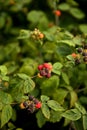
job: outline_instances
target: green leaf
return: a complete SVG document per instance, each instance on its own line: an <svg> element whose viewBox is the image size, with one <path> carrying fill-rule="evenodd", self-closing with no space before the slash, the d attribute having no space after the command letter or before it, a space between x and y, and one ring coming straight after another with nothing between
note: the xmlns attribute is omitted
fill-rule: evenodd
<svg viewBox="0 0 87 130"><path fill-rule="evenodd" d="M70 90L70 97L71 95L70 103L70 107L73 107L78 99L77 94L76 92L72 90L71 92Z"/></svg>
<svg viewBox="0 0 87 130"><path fill-rule="evenodd" d="M0 102L2 102L4 104L11 104L13 100L10 94L6 93L7 92L0 91Z"/></svg>
<svg viewBox="0 0 87 130"><path fill-rule="evenodd" d="M63 11L68 11L70 9L70 5L67 3L62 3L58 5L58 9L62 10Z"/></svg>
<svg viewBox="0 0 87 130"><path fill-rule="evenodd" d="M23 60L23 64L20 69L19 72L19 73L23 73L29 76L33 76L36 72L38 64L37 63L34 59L28 58L24 58ZM32 50L31 47L29 45L29 47L31 50L30 52L28 48L28 47L27 47L29 55L31 54L29 53L33 53L34 54L35 53L36 55L36 53L31 51L36 51L38 50ZM31 42L31 44L32 44L32 43ZM35 55L34 56L35 58Z"/></svg>
<svg viewBox="0 0 87 130"><path fill-rule="evenodd" d="M53 67L52 72L59 75L61 74L61 68L64 66L59 62L57 62L53 64Z"/></svg>
<svg viewBox="0 0 87 130"><path fill-rule="evenodd" d="M48 101L50 98L49 97L45 95L41 95L41 101L44 102Z"/></svg>
<svg viewBox="0 0 87 130"><path fill-rule="evenodd" d="M83 126L84 130L87 130L87 114L86 114L82 116L83 120Z"/></svg>
<svg viewBox="0 0 87 130"><path fill-rule="evenodd" d="M62 77L66 84L69 85L70 84L68 75L66 73L62 72Z"/></svg>
<svg viewBox="0 0 87 130"><path fill-rule="evenodd" d="M36 113L37 123L39 128L43 128L41 127L46 123L46 119L43 115L41 111L41 110Z"/></svg>
<svg viewBox="0 0 87 130"><path fill-rule="evenodd" d="M83 130L83 128L82 119L78 119L80 120L74 121L74 123L76 130Z"/></svg>
<svg viewBox="0 0 87 130"><path fill-rule="evenodd" d="M86 33L87 35L87 24L81 24L80 23L79 28L82 33Z"/></svg>
<svg viewBox="0 0 87 130"><path fill-rule="evenodd" d="M66 2L70 4L72 6L78 6L79 5L78 2L77 2L74 0L67 0Z"/></svg>
<svg viewBox="0 0 87 130"><path fill-rule="evenodd" d="M60 121L62 117L61 114L63 113L61 111L57 111L51 110L50 122L55 123Z"/></svg>
<svg viewBox="0 0 87 130"><path fill-rule="evenodd" d="M79 96L79 101L83 104L87 105L87 96L83 96L83 94L80 98Z"/></svg>
<svg viewBox="0 0 87 130"><path fill-rule="evenodd" d="M28 21L35 23L39 22L39 20L43 17L44 17L45 14L41 11L33 10L27 14L27 17Z"/></svg>
<svg viewBox="0 0 87 130"><path fill-rule="evenodd" d="M59 77L54 75L55 76L52 76L48 79L46 79L42 82L41 87L40 87L43 95L47 94L45 95L49 96L52 96L53 93L53 91L54 93L57 88L59 84Z"/></svg>
<svg viewBox="0 0 87 130"><path fill-rule="evenodd" d="M53 100L49 100L48 102L47 100L47 105L52 109L55 111L64 111L64 109L57 101Z"/></svg>
<svg viewBox="0 0 87 130"><path fill-rule="evenodd" d="M53 95L53 99L57 101L61 104L63 104L66 97L68 93L69 92L65 89L58 88Z"/></svg>
<svg viewBox="0 0 87 130"><path fill-rule="evenodd" d="M1 114L1 127L2 127L11 119L12 115L12 107L9 105L8 105L4 106L4 107Z"/></svg>
<svg viewBox="0 0 87 130"><path fill-rule="evenodd" d="M16 126L10 122L8 124L9 129L7 130L12 130L16 128Z"/></svg>
<svg viewBox="0 0 87 130"><path fill-rule="evenodd" d="M23 79L24 81L23 85L24 83L23 90L24 88L24 93L27 93L31 91L35 88L35 84L33 80L27 75L22 73L18 74L17 74L19 78Z"/></svg>
<svg viewBox="0 0 87 130"><path fill-rule="evenodd" d="M30 78L27 80L25 80L24 85L24 93L28 93L32 91L35 87L35 85L34 81Z"/></svg>
<svg viewBox="0 0 87 130"><path fill-rule="evenodd" d="M3 106L2 102L0 102L0 112L2 110Z"/></svg>
<svg viewBox="0 0 87 130"><path fill-rule="evenodd" d="M18 39L26 39L30 37L30 31L28 30L22 30L24 29L20 30L20 35L19 33Z"/></svg>
<svg viewBox="0 0 87 130"><path fill-rule="evenodd" d="M76 8L72 8L71 7L70 12L72 15L73 16L78 19L82 19L86 16L85 15L80 9Z"/></svg>
<svg viewBox="0 0 87 130"><path fill-rule="evenodd" d="M68 45L71 46L75 47L75 45L73 41L71 40L58 40L57 43L63 43Z"/></svg>
<svg viewBox="0 0 87 130"><path fill-rule="evenodd" d="M71 109L66 111L61 115L64 117L72 121L75 121L81 118L81 113L76 109Z"/></svg>
<svg viewBox="0 0 87 130"><path fill-rule="evenodd" d="M85 109L80 103L76 102L75 105L75 106L82 114L86 114L86 110Z"/></svg>
<svg viewBox="0 0 87 130"><path fill-rule="evenodd" d="M73 51L71 47L71 46L68 45L64 43L58 43L59 47L58 45L57 52L58 54L65 57L66 56L72 53L73 53Z"/></svg>
<svg viewBox="0 0 87 130"><path fill-rule="evenodd" d="M12 115L11 119L12 121L16 121L17 117L16 109L12 109Z"/></svg>
<svg viewBox="0 0 87 130"><path fill-rule="evenodd" d="M44 31L45 38L49 41L52 41L50 42L54 41L54 36L48 32L46 32Z"/></svg>
<svg viewBox="0 0 87 130"><path fill-rule="evenodd" d="M45 118L49 119L50 117L50 111L48 106L44 103L42 103L42 105L41 109L43 114Z"/></svg>
<svg viewBox="0 0 87 130"><path fill-rule="evenodd" d="M4 16L0 16L0 29L4 27L5 23L5 17Z"/></svg>
<svg viewBox="0 0 87 130"><path fill-rule="evenodd" d="M24 80L29 79L29 76L23 73L18 73L17 76L22 79Z"/></svg>
<svg viewBox="0 0 87 130"><path fill-rule="evenodd" d="M0 71L1 75L6 75L7 73L7 67L4 65L0 65Z"/></svg>
<svg viewBox="0 0 87 130"><path fill-rule="evenodd" d="M71 61L74 62L74 57L73 59L72 55L67 55L66 58Z"/></svg>

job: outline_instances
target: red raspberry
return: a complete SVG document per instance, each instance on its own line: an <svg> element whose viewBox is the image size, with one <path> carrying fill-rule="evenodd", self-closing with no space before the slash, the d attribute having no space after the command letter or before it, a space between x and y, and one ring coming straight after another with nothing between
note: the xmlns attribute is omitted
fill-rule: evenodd
<svg viewBox="0 0 87 130"><path fill-rule="evenodd" d="M52 69L52 65L48 63L44 63L43 66L44 68L48 68L49 70Z"/></svg>
<svg viewBox="0 0 87 130"><path fill-rule="evenodd" d="M43 65L39 65L38 68L38 70L42 70L43 69Z"/></svg>
<svg viewBox="0 0 87 130"><path fill-rule="evenodd" d="M59 10L55 10L54 13L56 16L61 16L61 11Z"/></svg>
<svg viewBox="0 0 87 130"><path fill-rule="evenodd" d="M41 108L41 104L42 106L41 102L39 102L34 106L38 109Z"/></svg>

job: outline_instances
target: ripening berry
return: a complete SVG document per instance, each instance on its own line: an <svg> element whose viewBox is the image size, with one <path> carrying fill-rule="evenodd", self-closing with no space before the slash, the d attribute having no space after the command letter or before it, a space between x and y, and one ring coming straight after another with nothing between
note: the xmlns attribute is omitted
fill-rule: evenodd
<svg viewBox="0 0 87 130"><path fill-rule="evenodd" d="M76 58L77 56L77 54L75 53L73 53L71 54L73 58Z"/></svg>
<svg viewBox="0 0 87 130"><path fill-rule="evenodd" d="M56 16L61 16L61 11L59 10L55 10L54 13Z"/></svg>
<svg viewBox="0 0 87 130"><path fill-rule="evenodd" d="M22 109L26 109L25 108L23 101L20 105L21 110Z"/></svg>
<svg viewBox="0 0 87 130"><path fill-rule="evenodd" d="M38 37L41 39L45 38L44 37L44 34L40 33Z"/></svg>
<svg viewBox="0 0 87 130"><path fill-rule="evenodd" d="M49 68L47 69L52 70L52 65L48 63L44 63L43 66L45 68Z"/></svg>
<svg viewBox="0 0 87 130"><path fill-rule="evenodd" d="M38 68L38 70L42 70L43 69L43 65L39 65Z"/></svg>
<svg viewBox="0 0 87 130"><path fill-rule="evenodd" d="M38 109L41 108L41 104L42 106L41 102L39 102L34 106Z"/></svg>

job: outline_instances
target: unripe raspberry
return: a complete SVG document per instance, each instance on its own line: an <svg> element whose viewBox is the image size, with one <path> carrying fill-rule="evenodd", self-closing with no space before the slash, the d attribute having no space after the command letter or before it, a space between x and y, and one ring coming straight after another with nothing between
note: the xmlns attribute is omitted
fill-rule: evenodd
<svg viewBox="0 0 87 130"><path fill-rule="evenodd" d="M26 109L25 108L23 101L20 105L21 110L22 109Z"/></svg>
<svg viewBox="0 0 87 130"><path fill-rule="evenodd" d="M39 36L40 39L43 39L44 38L44 34L40 33Z"/></svg>
<svg viewBox="0 0 87 130"><path fill-rule="evenodd" d="M71 54L73 58L76 58L77 56L77 54L75 53L73 53Z"/></svg>

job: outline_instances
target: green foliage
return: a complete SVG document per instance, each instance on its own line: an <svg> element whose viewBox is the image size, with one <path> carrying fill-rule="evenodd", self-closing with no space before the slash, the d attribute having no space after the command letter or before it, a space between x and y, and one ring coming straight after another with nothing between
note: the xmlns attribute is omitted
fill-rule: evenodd
<svg viewBox="0 0 87 130"><path fill-rule="evenodd" d="M61 129L69 125L70 129L75 128L78 130L86 130L87 128L87 92L87 30L87 26L84 22L85 17L85 13L80 9L78 3L73 0L65 0L63 3L59 0L50 0L45 3L46 8L41 9L40 4L41 4L44 8L43 0L39 3L39 1L27 0L6 0L5 2L2 0L0 2L0 130L22 130L22 128L18 128L14 125L17 120L18 112L24 110L31 113L31 115L35 114L38 128L42 128L47 122L54 123L58 122L60 123L63 118L65 120L61 125ZM60 15L55 13L55 11L59 11ZM78 49L82 50L80 53ZM30 119L32 122L34 121Z"/></svg>

